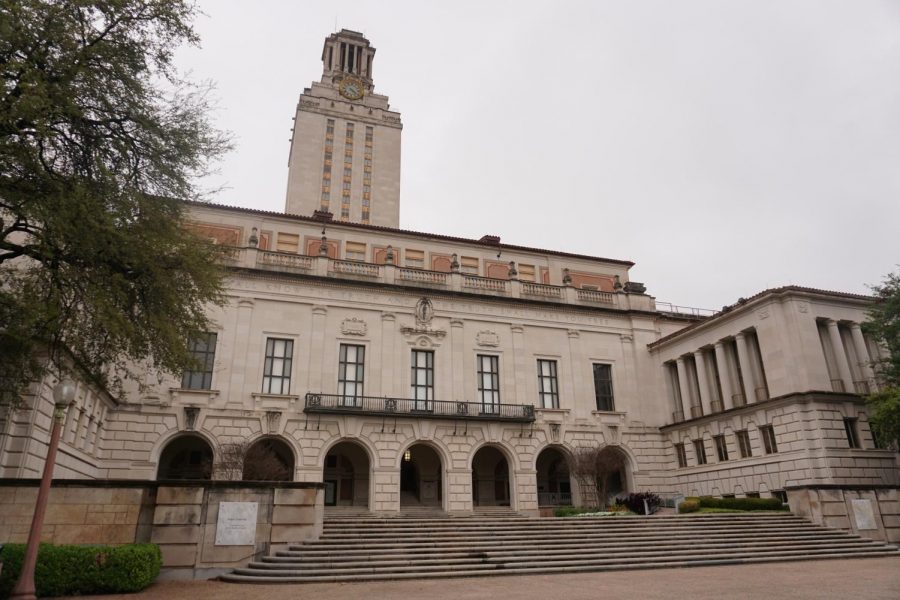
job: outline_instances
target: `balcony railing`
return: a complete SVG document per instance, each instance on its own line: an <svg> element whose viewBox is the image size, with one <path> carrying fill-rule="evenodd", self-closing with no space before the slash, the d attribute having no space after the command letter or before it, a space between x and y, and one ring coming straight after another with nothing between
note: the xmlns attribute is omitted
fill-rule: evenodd
<svg viewBox="0 0 900 600"><path fill-rule="evenodd" d="M310 392L305 395L304 413L354 414L397 417L487 420L529 423L535 420L534 405L502 404L487 404L451 401L419 400L400 398L359 396L355 397Z"/></svg>
<svg viewBox="0 0 900 600"><path fill-rule="evenodd" d="M572 500L571 493L555 492L538 492L538 506L572 506Z"/></svg>
<svg viewBox="0 0 900 600"><path fill-rule="evenodd" d="M854 381L854 387L855 393L862 395L868 395L871 391L869 382L864 380Z"/></svg>
<svg viewBox="0 0 900 600"><path fill-rule="evenodd" d="M842 379L831 379L831 384L833 392L845 392L845 388L844 383Z"/></svg>
<svg viewBox="0 0 900 600"><path fill-rule="evenodd" d="M230 247L223 250L223 262L232 267L362 281L385 284L437 289L472 294L526 299L544 302L650 312L658 309L652 297L642 293L624 291L612 292L577 288L571 285L552 285L516 279L489 278L459 271L451 272L435 271L391 264L378 264L331 258L323 255L311 256L288 252L266 250L250 247Z"/></svg>
<svg viewBox="0 0 900 600"><path fill-rule="evenodd" d="M711 412L715 413L722 412L724 409L722 401L716 400L715 400L711 402Z"/></svg>
<svg viewBox="0 0 900 600"><path fill-rule="evenodd" d="M694 418L698 418L703 416L703 410L701 406L692 406L690 410L691 412L691 417Z"/></svg>
<svg viewBox="0 0 900 600"><path fill-rule="evenodd" d="M737 393L732 395L732 399L734 407L740 407L745 405L746 401L744 395L741 393Z"/></svg>

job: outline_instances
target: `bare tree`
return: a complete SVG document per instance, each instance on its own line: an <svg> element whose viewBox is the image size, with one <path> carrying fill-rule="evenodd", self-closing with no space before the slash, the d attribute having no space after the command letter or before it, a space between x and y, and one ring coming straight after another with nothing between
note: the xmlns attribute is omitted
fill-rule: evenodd
<svg viewBox="0 0 900 600"><path fill-rule="evenodd" d="M265 440L252 444L245 441L222 444L218 451L215 471L218 479L229 480L258 481L290 481L292 477L291 468Z"/></svg>
<svg viewBox="0 0 900 600"><path fill-rule="evenodd" d="M583 493L588 492L594 495L597 507L604 507L608 501L608 491L611 477L622 470L624 466L624 460L619 452L609 447L581 447L574 452L571 470L572 476L578 481Z"/></svg>

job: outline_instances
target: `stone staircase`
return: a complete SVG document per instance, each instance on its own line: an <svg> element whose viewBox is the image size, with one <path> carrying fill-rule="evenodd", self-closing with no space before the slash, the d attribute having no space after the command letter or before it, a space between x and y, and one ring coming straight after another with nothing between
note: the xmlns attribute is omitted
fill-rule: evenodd
<svg viewBox="0 0 900 600"><path fill-rule="evenodd" d="M508 510L491 509L468 517L429 516L397 518L327 515L321 540L295 545L220 578L232 582L287 583L429 578L616 570L900 555L897 547L817 525L788 513L726 514L638 517L586 518L527 518Z"/></svg>

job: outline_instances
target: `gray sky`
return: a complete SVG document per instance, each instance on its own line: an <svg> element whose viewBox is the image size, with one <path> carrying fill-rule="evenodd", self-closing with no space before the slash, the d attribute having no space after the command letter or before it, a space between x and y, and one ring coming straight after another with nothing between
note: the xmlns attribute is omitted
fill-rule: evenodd
<svg viewBox="0 0 900 600"><path fill-rule="evenodd" d="M386 94L403 118L401 227L470 238L493 233L507 242L635 261L630 278L644 282L659 300L713 309L769 287L792 284L863 293L900 262L900 2L810 0L554 2L299 2L206 0L197 27L203 39L202 49L181 51L177 64L196 78L217 81L218 125L233 132L237 146L210 184L226 184L216 202L283 211L291 121L301 89L322 76L320 53L325 36L342 27L364 32L377 49L373 68L376 92Z"/></svg>

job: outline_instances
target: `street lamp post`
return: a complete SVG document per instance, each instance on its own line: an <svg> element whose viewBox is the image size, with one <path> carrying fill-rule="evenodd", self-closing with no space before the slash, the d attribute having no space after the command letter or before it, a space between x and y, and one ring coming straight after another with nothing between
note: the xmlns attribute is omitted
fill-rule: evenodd
<svg viewBox="0 0 900 600"><path fill-rule="evenodd" d="M22 567L19 578L11 594L9 599L24 600L36 600L36 593L34 574L42 528L48 501L50 487L62 425L68 407L75 398L75 384L70 378L63 378L55 387L53 391L54 403L53 421L49 445L29 535Z"/></svg>

